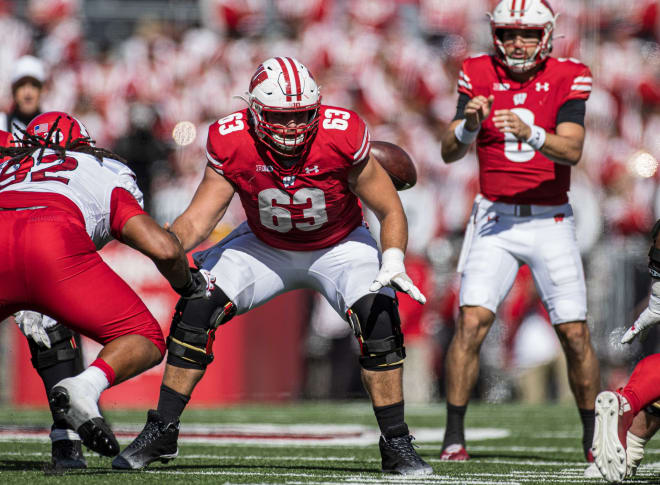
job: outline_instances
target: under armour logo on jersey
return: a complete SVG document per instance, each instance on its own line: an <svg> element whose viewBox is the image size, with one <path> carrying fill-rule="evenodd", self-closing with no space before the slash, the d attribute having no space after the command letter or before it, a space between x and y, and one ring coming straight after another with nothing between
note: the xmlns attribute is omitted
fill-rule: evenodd
<svg viewBox="0 0 660 485"><path fill-rule="evenodd" d="M536 82L536 86L535 87L537 92L542 91L549 91L549 86L550 88L549 82L542 83L540 82Z"/></svg>
<svg viewBox="0 0 660 485"><path fill-rule="evenodd" d="M286 188L293 186L295 184L296 176L294 175L292 176L284 176L282 179L283 186Z"/></svg>
<svg viewBox="0 0 660 485"><path fill-rule="evenodd" d="M519 94L515 94L513 98L514 104L515 105L519 105L524 104L525 101L527 96L527 93L517 93Z"/></svg>
<svg viewBox="0 0 660 485"><path fill-rule="evenodd" d="M306 167L305 169L305 173L307 174L318 173L319 171L318 165L314 165L313 167Z"/></svg>

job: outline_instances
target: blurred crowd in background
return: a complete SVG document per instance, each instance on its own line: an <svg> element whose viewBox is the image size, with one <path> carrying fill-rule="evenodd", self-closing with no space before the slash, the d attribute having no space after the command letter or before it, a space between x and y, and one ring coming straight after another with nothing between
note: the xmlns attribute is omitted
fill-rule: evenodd
<svg viewBox="0 0 660 485"><path fill-rule="evenodd" d="M431 300L424 308L401 296L401 311L408 355L406 366L406 402L435 400L443 398L442 363L458 309L456 263L465 223L478 187L475 153L450 166L441 160L439 137L456 112L456 78L464 57L491 49L492 38L486 14L496 4L494 0L209 0L167 1L0 0L0 111L11 110L10 68L21 55L33 54L46 66L42 110L70 111L82 120L100 146L112 149L130 161L146 198L146 208L161 222L171 221L186 207L202 175L207 128L215 120L245 106L241 98L258 63L273 55L294 56L309 67L320 85L324 103L355 109L368 123L373 139L398 143L414 157L418 172L418 186L400 193L409 219L410 238L407 262L409 273ZM646 272L649 230L660 213L657 165L660 149L660 4L659 0L622 1L551 0L554 10L559 13L552 56L577 58L592 68L595 87L587 104L587 133L582 161L573 169L571 194L587 276L590 327L603 368L604 386L613 387L626 377L631 362L656 350L654 336L629 348L617 345L618 337L644 306L650 280ZM528 272L523 269L510 296L499 310L498 323L483 346L478 396L491 401L521 399L532 402L547 399L570 400L561 352ZM314 301L304 342L307 359L304 398L347 398L361 396L358 367L350 355L358 352L348 325L320 301ZM234 204L214 236L220 237L242 220L240 204ZM172 136L181 121L189 122L185 137Z"/></svg>

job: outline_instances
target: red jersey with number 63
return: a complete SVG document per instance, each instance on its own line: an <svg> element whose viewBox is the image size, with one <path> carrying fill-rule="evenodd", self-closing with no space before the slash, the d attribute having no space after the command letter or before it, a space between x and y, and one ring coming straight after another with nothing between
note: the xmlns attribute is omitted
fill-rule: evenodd
<svg viewBox="0 0 660 485"><path fill-rule="evenodd" d="M559 205L568 202L567 193L570 187L570 166L555 163L523 141L518 140L514 135L501 133L495 126L492 120L494 111L503 109L512 110L525 124L541 126L549 133L556 133L556 118L560 107L571 99L588 99L591 90L592 78L589 68L575 59L562 59L548 58L541 69L531 80L521 83L514 81L507 77L507 71L490 55L480 55L465 60L458 81L458 91L472 98L478 95L494 96L491 114L483 123L477 139L477 153L480 170L480 190L485 197L493 201L522 204Z"/></svg>
<svg viewBox="0 0 660 485"><path fill-rule="evenodd" d="M370 148L369 132L363 120L353 111L329 106L321 106L317 133L305 155L290 168L286 169L274 161L272 153L256 136L246 108L221 119L210 126L207 144L208 164L231 182L239 195L251 229L256 236L267 244L280 249L309 251L328 247L339 242L362 223L363 218L358 199L349 187L348 174L354 166L367 160Z"/></svg>

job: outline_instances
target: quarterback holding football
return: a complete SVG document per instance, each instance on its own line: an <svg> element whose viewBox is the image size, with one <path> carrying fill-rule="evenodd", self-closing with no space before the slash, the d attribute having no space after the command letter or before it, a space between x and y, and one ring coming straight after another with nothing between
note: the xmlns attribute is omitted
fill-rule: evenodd
<svg viewBox="0 0 660 485"><path fill-rule="evenodd" d="M477 380L479 349L495 318L497 308L511 288L520 266L526 263L531 270L538 291L567 358L569 380L583 424L583 448L587 461L593 461L591 449L594 427L594 400L599 390L599 368L586 323L586 290L582 264L577 244L572 209L568 201L571 168L580 160L585 135L584 118L592 81L589 68L577 60L550 57L557 15L546 0L501 0L490 15L494 54L471 57L464 61L458 80L459 96L455 118L442 138L442 155L447 164L461 159L475 140L479 169L480 192L474 202L458 264L461 279L459 320L447 354L447 425L441 458L445 460L465 460L469 458L465 445L463 422L469 398Z"/></svg>
<svg viewBox="0 0 660 485"><path fill-rule="evenodd" d="M405 272L404 257L407 241L407 223L399 197L386 171L370 156L370 135L364 122L354 111L322 104L318 85L306 67L292 57L273 57L261 63L252 77L246 97L247 108L227 115L210 126L207 145L207 163L204 176L189 207L173 223L171 229L187 252L206 239L224 214L234 194L238 194L248 219L214 247L194 255L196 263L216 276L217 285L210 300L202 304L182 300L178 303L168 339L168 356L157 410L151 410L142 433L112 462L115 469L140 469L157 460L168 460L176 456L180 416L194 388L213 359L212 345L216 329L237 314L242 314L280 294L298 288L310 288L320 292L352 328L361 346L362 379L370 396L381 432L380 447L383 472L403 474L429 474L433 470L415 452L403 414L402 367L405 353L394 289L405 292L422 304L426 300ZM378 216L381 226L382 255L364 224L358 198ZM263 322L282 326L287 322Z"/></svg>

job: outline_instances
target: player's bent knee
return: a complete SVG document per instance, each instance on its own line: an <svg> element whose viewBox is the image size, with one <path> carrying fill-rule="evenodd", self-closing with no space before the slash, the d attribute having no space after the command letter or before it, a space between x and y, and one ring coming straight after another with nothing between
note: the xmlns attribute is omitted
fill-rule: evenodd
<svg viewBox="0 0 660 485"><path fill-rule="evenodd" d="M180 300L177 305L167 341L168 356L167 363L177 367L204 370L213 360L212 346L215 338L215 332L218 326L228 322L236 314L236 307L219 287L215 287L209 299Z"/></svg>
<svg viewBox="0 0 660 485"><path fill-rule="evenodd" d="M45 330L51 342L51 349L39 346L30 339L28 341L32 357L31 361L34 368L40 370L56 365L61 362L67 362L79 358L80 354L80 348L75 344L73 331L59 323Z"/></svg>
<svg viewBox="0 0 660 485"><path fill-rule="evenodd" d="M347 312L347 318L360 345L360 365L365 369L373 371L391 370L402 366L405 355L401 325L396 300L388 296L380 294L369 294L357 301Z"/></svg>

